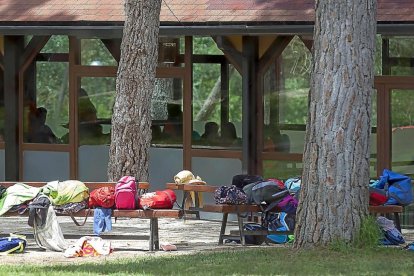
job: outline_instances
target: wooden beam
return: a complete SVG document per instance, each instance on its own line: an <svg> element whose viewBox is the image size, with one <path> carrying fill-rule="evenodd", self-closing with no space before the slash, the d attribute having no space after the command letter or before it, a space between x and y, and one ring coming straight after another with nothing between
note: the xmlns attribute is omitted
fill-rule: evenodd
<svg viewBox="0 0 414 276"><path fill-rule="evenodd" d="M301 36L299 37L307 49L311 52L312 52L313 42L313 38Z"/></svg>
<svg viewBox="0 0 414 276"><path fill-rule="evenodd" d="M114 58L119 64L120 59L120 55L121 39L101 39L102 42Z"/></svg>
<svg viewBox="0 0 414 276"><path fill-rule="evenodd" d="M257 114L258 100L257 94L258 90L257 68L258 64L258 37L248 36L243 36L242 72L242 145L242 172L246 174L255 174L257 170L257 152L258 146L257 127L258 129L256 118Z"/></svg>
<svg viewBox="0 0 414 276"><path fill-rule="evenodd" d="M0 51L0 69L4 71L4 57L2 53Z"/></svg>
<svg viewBox="0 0 414 276"><path fill-rule="evenodd" d="M277 58L281 55L283 51L293 38L293 36L278 36L273 42L268 49L260 59L259 62L258 66L258 70L260 73L264 73L268 68L271 64L273 64L276 59Z"/></svg>
<svg viewBox="0 0 414 276"><path fill-rule="evenodd" d="M5 36L4 39L4 96L5 118L4 134L5 146L5 167L5 180L10 181L15 181L19 180L20 169L19 164L20 154L20 146L18 134L19 124L18 108L19 90L19 82L18 78L19 74L19 59L22 55L24 46L24 36Z"/></svg>
<svg viewBox="0 0 414 276"><path fill-rule="evenodd" d="M25 48L22 56L20 60L20 71L24 72L32 62L41 50L46 44L50 38L50 36L34 36Z"/></svg>
<svg viewBox="0 0 414 276"><path fill-rule="evenodd" d="M225 56L236 69L240 74L242 71L242 53L241 53L235 49L235 48L229 40L225 37L221 36L216 36L218 37L213 37L213 38L217 45L220 50L222 50Z"/></svg>

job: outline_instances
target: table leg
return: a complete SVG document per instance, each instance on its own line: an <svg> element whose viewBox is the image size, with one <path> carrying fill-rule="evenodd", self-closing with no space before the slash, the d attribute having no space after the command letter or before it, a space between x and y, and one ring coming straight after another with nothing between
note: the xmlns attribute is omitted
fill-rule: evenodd
<svg viewBox="0 0 414 276"><path fill-rule="evenodd" d="M222 222L220 233L219 240L218 244L221 245L223 245L223 237L225 234L227 222L228 217L228 213L223 213L223 217Z"/></svg>

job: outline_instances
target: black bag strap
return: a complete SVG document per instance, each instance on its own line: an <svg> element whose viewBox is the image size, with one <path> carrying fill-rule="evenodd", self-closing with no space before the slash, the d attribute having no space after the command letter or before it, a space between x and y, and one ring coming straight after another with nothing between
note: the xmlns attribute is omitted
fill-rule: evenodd
<svg viewBox="0 0 414 276"><path fill-rule="evenodd" d="M91 209L88 208L86 211L86 213L85 217L83 221L83 223L79 223L75 218L73 213L70 213L70 216L74 223L78 226L84 226L91 212Z"/></svg>

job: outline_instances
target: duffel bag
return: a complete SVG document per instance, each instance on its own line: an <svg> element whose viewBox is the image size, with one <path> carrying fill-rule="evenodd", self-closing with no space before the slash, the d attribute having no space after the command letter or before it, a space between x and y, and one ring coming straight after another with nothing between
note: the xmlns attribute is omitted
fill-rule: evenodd
<svg viewBox="0 0 414 276"><path fill-rule="evenodd" d="M140 205L142 209L171 209L176 201L176 195L173 190L169 189L158 191L157 191L150 193L143 194L140 199Z"/></svg>

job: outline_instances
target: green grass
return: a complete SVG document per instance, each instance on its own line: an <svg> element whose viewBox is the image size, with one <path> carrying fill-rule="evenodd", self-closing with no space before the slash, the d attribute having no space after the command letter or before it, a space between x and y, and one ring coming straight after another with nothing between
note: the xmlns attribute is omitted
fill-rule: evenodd
<svg viewBox="0 0 414 276"><path fill-rule="evenodd" d="M84 263L77 265L61 265L39 266L35 265L13 266L1 266L0 275L57 275L61 276L68 275L149 275L414 275L414 252L405 251L398 248L352 249L340 251L328 250L308 250L294 251L288 248L269 248L248 248L244 250L229 250L221 252L211 252L192 255L173 255L154 257L145 256L133 259L122 259L99 263Z"/></svg>

